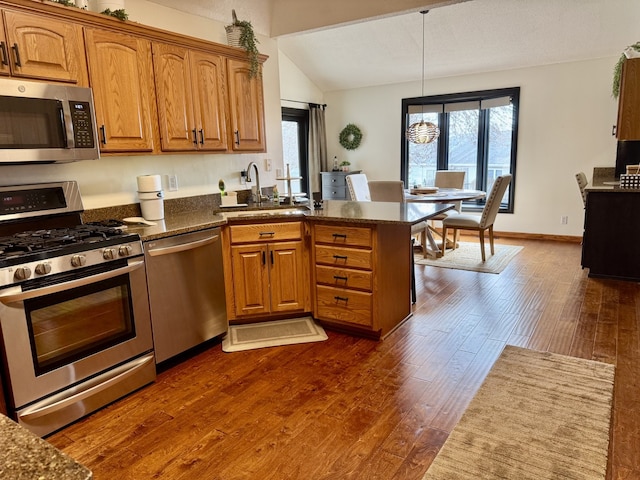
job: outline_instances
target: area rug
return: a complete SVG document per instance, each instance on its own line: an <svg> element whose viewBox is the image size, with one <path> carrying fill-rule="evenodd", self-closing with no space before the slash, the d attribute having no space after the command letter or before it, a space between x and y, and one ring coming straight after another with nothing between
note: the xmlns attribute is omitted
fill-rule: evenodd
<svg viewBox="0 0 640 480"><path fill-rule="evenodd" d="M424 480L516 479L521 480L604 480L606 472L614 375L614 367L608 364L550 353L543 353L507 345L501 355L425 475Z"/></svg>
<svg viewBox="0 0 640 480"><path fill-rule="evenodd" d="M491 255L489 245L485 245L486 261L482 262L479 243L464 242L460 242L459 247L454 250L447 250L444 256L437 259L433 259L429 258L425 259L421 253L415 255L415 263L426 265L446 268L468 270L486 273L492 273L497 274L504 270L517 253L521 251L523 247L519 246L505 245L494 245L495 255Z"/></svg>
<svg viewBox="0 0 640 480"><path fill-rule="evenodd" d="M234 352L269 347L322 341L327 340L327 336L323 328L310 317L299 318L241 325L230 325L227 335L222 340L222 351L227 352Z"/></svg>

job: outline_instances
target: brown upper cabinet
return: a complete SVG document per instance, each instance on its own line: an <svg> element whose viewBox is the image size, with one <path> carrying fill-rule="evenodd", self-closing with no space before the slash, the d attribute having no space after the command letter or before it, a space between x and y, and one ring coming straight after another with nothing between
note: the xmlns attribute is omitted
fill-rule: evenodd
<svg viewBox="0 0 640 480"><path fill-rule="evenodd" d="M640 58L636 59L627 59L623 64L618 107L618 114L616 134L618 140L640 140Z"/></svg>
<svg viewBox="0 0 640 480"><path fill-rule="evenodd" d="M84 86L88 85L87 71L81 25L33 14L3 10L5 30L0 30L0 74L46 81L62 82Z"/></svg>
<svg viewBox="0 0 640 480"><path fill-rule="evenodd" d="M226 151L228 142L224 88L225 90L225 62L222 56L187 49L182 47L155 42L152 47L158 108L161 145L162 151Z"/></svg>
<svg viewBox="0 0 640 480"><path fill-rule="evenodd" d="M153 80L151 45L149 41L135 36L99 29L85 28L85 34L89 72L94 95L97 125L99 130L101 152L151 152L154 148L154 127L157 118Z"/></svg>
<svg viewBox="0 0 640 480"><path fill-rule="evenodd" d="M263 88L261 73L257 77L250 78L248 61L233 59L228 59L227 64L229 95L229 104L231 127L231 140L232 150L240 152L247 151L254 151L261 152L266 151L266 144L264 126Z"/></svg>

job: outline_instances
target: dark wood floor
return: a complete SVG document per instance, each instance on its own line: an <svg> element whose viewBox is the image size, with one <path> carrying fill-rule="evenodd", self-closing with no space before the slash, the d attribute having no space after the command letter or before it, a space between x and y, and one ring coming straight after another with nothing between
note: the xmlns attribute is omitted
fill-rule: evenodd
<svg viewBox="0 0 640 480"><path fill-rule="evenodd" d="M331 332L327 342L224 354L219 344L160 374L156 383L137 392L50 437L49 441L93 470L96 479L397 479L421 479L506 343L616 364L614 411L612 422L608 479L640 479L640 284L588 278L580 266L580 245L530 240L501 240L526 247L500 275L417 266L418 298L413 317L382 343Z"/></svg>

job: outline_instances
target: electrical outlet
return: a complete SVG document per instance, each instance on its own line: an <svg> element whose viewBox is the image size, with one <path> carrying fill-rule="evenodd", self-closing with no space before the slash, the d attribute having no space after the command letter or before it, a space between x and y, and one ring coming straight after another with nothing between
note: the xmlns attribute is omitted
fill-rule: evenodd
<svg viewBox="0 0 640 480"><path fill-rule="evenodd" d="M242 185L246 185L247 173L247 171L246 170L242 170L240 173L240 184Z"/></svg>
<svg viewBox="0 0 640 480"><path fill-rule="evenodd" d="M178 184L177 177L175 174L171 174L169 175L168 176L168 190L171 191L177 191L178 189Z"/></svg>
<svg viewBox="0 0 640 480"><path fill-rule="evenodd" d="M265 171L270 172L272 169L272 163L271 159L265 159Z"/></svg>
<svg viewBox="0 0 640 480"><path fill-rule="evenodd" d="M568 223L568 216L561 216L561 224L563 225L567 225Z"/></svg>

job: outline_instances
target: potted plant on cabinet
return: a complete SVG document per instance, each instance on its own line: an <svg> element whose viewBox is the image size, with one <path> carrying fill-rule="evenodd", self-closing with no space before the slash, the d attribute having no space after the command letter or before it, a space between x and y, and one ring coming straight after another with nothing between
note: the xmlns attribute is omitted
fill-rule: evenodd
<svg viewBox="0 0 640 480"><path fill-rule="evenodd" d="M232 14L233 20L232 24L225 26L228 44L231 46L239 47L245 49L248 53L250 65L250 70L249 74L250 78L256 77L259 72L259 61L258 57L259 53L257 46L259 42L255 35L253 28L250 21L242 20L238 20L235 10L232 10Z"/></svg>

